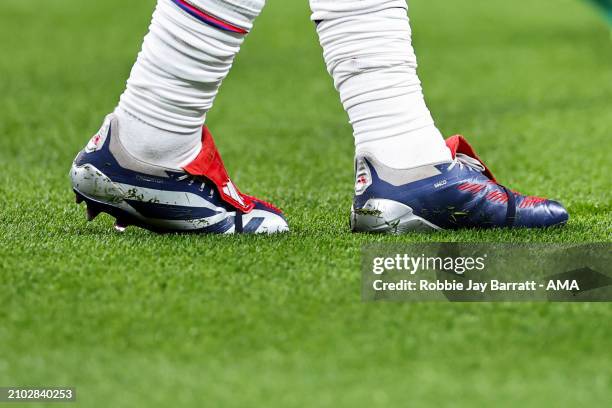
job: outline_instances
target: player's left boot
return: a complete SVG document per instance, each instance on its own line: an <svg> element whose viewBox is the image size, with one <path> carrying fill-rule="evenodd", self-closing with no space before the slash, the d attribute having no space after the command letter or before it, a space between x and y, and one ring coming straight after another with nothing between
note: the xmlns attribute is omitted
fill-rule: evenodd
<svg viewBox="0 0 612 408"><path fill-rule="evenodd" d="M411 231L470 228L520 227L539 228L566 224L569 215L564 207L557 202L542 198L524 195L498 184L493 175L462 136L455 136L446 140L454 161L404 170L388 168L373 157L363 154L356 158L356 191L351 216L351 229L358 232L382 232L399 233Z"/></svg>

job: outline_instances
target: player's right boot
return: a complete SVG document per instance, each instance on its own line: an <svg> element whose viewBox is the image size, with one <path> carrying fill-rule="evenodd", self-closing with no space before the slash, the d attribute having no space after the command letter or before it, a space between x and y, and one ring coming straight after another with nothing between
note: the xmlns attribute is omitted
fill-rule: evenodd
<svg viewBox="0 0 612 408"><path fill-rule="evenodd" d="M173 170L141 162L129 154L121 143L118 135L120 123L112 113L106 119L101 129L78 155L74 161L70 173L73 189L76 194L77 203L86 202L88 219L92 220L101 212L107 213L116 218L115 228L122 232L129 224L157 232L232 233L275 233L288 231L288 225L281 211L268 203L241 193L230 180L211 135L204 126L202 151L199 156L182 171Z"/></svg>
<svg viewBox="0 0 612 408"><path fill-rule="evenodd" d="M351 228L357 232L376 232L399 233L411 231L436 230L443 229L513 227L539 228L566 224L569 215L562 205L555 201L537 197L523 195L498 184L493 175L462 136L455 136L446 140L454 161L404 170L388 168L365 153L356 158L356 188L351 217Z"/></svg>

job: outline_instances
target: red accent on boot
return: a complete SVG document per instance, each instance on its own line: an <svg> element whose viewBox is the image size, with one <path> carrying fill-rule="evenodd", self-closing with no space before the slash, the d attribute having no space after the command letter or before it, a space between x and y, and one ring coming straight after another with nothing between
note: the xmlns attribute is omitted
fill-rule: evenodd
<svg viewBox="0 0 612 408"><path fill-rule="evenodd" d="M490 170L478 156L472 147L464 137L460 135L456 135L447 139L446 142L447 147L451 150L452 156L454 159L457 153L464 154L477 160L484 166L485 170L483 173L485 175L492 181L497 183L496 179Z"/></svg>
<svg viewBox="0 0 612 408"><path fill-rule="evenodd" d="M218 192L224 201L244 213L248 213L255 207L255 203L251 197L241 193L231 181L223 162L214 142L212 135L205 125L202 132L202 148L199 154L194 161L187 165L184 170L191 175L204 177L215 185Z"/></svg>

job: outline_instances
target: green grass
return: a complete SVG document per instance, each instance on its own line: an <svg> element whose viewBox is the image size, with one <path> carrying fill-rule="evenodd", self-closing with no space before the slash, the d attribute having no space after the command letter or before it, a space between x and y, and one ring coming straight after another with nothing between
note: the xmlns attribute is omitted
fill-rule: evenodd
<svg viewBox="0 0 612 408"><path fill-rule="evenodd" d="M115 105L147 27L153 2L51 0L40 4L18 0L2 0L0 7L0 385L76 385L80 407L232 407L557 406L605 406L612 400L611 306L607 304L365 304L360 301L360 247L368 242L467 241L538 242L612 242L611 194L612 50L607 24L585 3L573 0L464 2L412 0L410 10L422 78L430 107L444 133L464 132L504 183L524 192L560 198L568 207L572 218L566 228L547 231L472 231L400 236L352 235L347 227L353 180L351 130L325 69L306 0L271 0L248 40L208 119L235 182L245 191L267 198L286 210L293 232L275 237L158 236L135 228L116 235L107 216L86 224L82 207L75 206L66 174L73 157Z"/></svg>

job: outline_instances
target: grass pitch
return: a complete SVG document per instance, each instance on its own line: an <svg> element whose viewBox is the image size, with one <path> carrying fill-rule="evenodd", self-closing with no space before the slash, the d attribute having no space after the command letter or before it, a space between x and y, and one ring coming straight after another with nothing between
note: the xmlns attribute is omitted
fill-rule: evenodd
<svg viewBox="0 0 612 408"><path fill-rule="evenodd" d="M611 242L612 46L607 25L583 2L573 0L464 2L412 0L410 10L422 78L430 107L444 134L465 133L504 183L521 191L558 198L568 206L572 219L566 229L546 231L472 231L400 236L352 235L347 226L353 183L351 130L323 64L306 0L270 0L222 90L208 121L235 182L246 192L266 198L286 209L293 233L276 237L158 236L135 228L116 235L107 216L88 225L70 190L67 172L73 157L116 104L150 19L153 2L55 0L38 4L16 0L2 0L0 10L0 385L76 385L79 407L251 406L287 407L500 406L603 406L612 400L611 308L610 304L365 304L360 301L360 247L367 242L463 241L556 242Z"/></svg>

